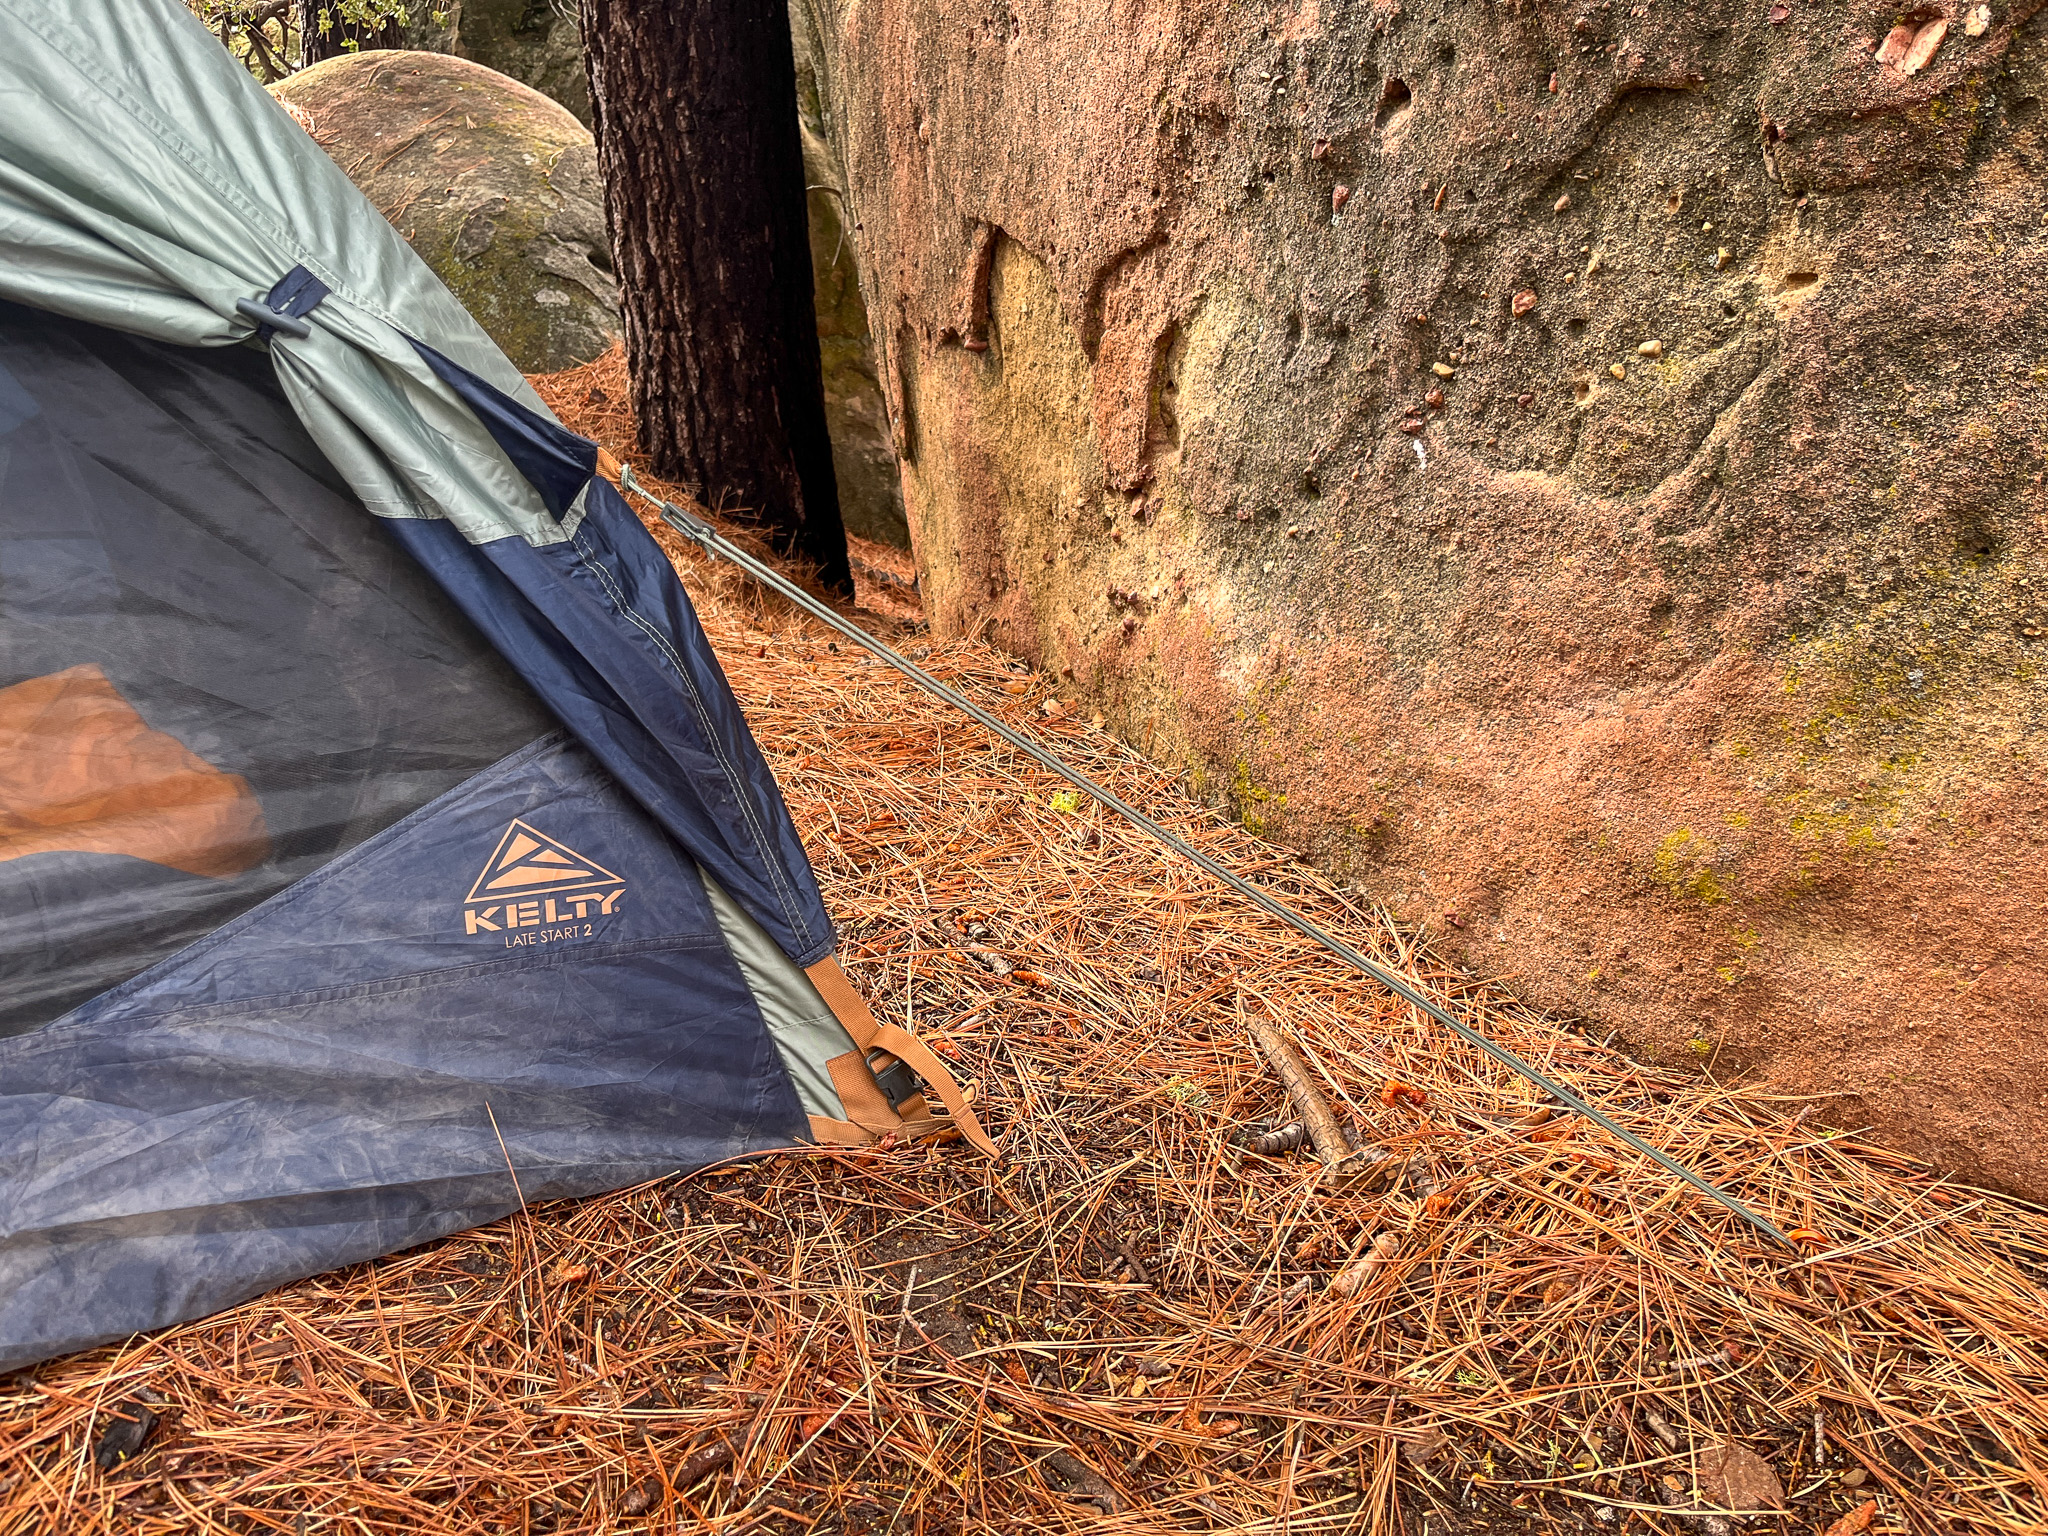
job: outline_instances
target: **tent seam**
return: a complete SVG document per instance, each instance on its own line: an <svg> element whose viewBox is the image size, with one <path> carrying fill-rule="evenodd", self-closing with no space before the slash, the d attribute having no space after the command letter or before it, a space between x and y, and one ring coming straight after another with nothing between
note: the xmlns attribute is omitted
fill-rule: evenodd
<svg viewBox="0 0 2048 1536"><path fill-rule="evenodd" d="M780 878L777 862L766 839L766 829L759 822L748 797L744 780L725 754L713 722L693 681L689 678L681 657L663 634L631 606L610 575L583 547L580 528L569 540L581 558L611 594L621 613L652 640L674 667L698 716L700 727L731 788L787 918L807 945L812 937L800 911L792 906L788 884Z"/></svg>
<svg viewBox="0 0 2048 1536"><path fill-rule="evenodd" d="M619 613L643 632L672 665L698 717L699 726L731 788L786 919L808 947L813 938L802 914L791 903L792 892L780 875L777 859L749 800L744 781L723 750L716 727L680 657L665 635L633 608L611 576L585 546L581 527L568 541L578 554L579 561L605 589Z"/></svg>

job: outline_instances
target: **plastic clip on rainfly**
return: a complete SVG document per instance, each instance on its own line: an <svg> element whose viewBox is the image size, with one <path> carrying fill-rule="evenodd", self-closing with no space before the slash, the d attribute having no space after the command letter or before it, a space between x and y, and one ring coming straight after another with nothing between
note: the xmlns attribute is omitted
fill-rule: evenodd
<svg viewBox="0 0 2048 1536"><path fill-rule="evenodd" d="M237 300L235 307L238 314L255 324L257 339L267 343L278 333L302 340L311 335L311 327L303 317L311 313L332 291L302 264L293 268L271 290L263 301L244 298Z"/></svg>

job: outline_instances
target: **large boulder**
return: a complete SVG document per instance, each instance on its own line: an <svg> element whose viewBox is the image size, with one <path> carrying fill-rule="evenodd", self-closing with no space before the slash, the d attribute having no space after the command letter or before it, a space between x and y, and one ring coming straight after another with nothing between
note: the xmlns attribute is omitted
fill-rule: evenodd
<svg viewBox="0 0 2048 1536"><path fill-rule="evenodd" d="M1741 0L1136 6L1041 0L809 1L929 613L940 631L979 630L1071 680L1145 750L1228 798L1248 823L1349 869L1363 888L1541 1003L1619 1030L1642 1049L1818 1098L1821 1118L1881 1131L1968 1175L2048 1196L2048 1070L2036 1038L2048 1008L2048 774L2048 43L2038 0L1941 1L1909 11Z"/></svg>
<svg viewBox="0 0 2048 1536"><path fill-rule="evenodd" d="M519 367L528 372L555 371L601 356L621 333L594 142L589 131L559 104L474 62L432 52L368 51L321 61L270 88L300 113L319 142L409 241Z"/></svg>

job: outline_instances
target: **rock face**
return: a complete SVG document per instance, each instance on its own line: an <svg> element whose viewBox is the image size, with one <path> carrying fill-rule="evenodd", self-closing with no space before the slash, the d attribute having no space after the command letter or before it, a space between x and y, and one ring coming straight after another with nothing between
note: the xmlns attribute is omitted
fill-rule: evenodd
<svg viewBox="0 0 2048 1536"><path fill-rule="evenodd" d="M480 65L439 53L369 51L322 61L272 87L273 93L305 114L318 141L396 226L520 368L532 372L557 370L593 360L619 336L610 251L592 135L559 104Z"/></svg>
<svg viewBox="0 0 2048 1536"><path fill-rule="evenodd" d="M1500 4L1053 0L858 0L814 7L822 82L876 332L928 615L945 632L976 628L1071 680L1158 761L1185 766L1258 828L1316 853L1534 999L1726 1076L1749 1074L1974 1177L2048 1195L2048 1078L2036 1036L2046 1015L2048 552L2048 43L2039 0L1894 8L1721 0Z"/></svg>
<svg viewBox="0 0 2048 1536"><path fill-rule="evenodd" d="M799 126L802 139L815 298L828 421L843 522L852 536L902 550L911 546L899 473L875 359L876 355L859 280L854 244L846 227L844 169L828 137L825 105L818 89L815 34L798 0L790 6L796 46Z"/></svg>
<svg viewBox="0 0 2048 1536"><path fill-rule="evenodd" d="M448 38L431 44L483 65L531 87L563 105L584 125L591 126L590 98L575 4L561 5L552 0L454 0Z"/></svg>

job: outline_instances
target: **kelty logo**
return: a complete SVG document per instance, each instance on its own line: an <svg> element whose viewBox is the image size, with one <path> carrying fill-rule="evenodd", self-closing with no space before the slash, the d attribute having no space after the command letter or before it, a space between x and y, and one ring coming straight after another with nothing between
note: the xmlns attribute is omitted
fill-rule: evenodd
<svg viewBox="0 0 2048 1536"><path fill-rule="evenodd" d="M512 820L464 902L464 933L504 932L507 947L593 936L597 919L614 914L627 888L624 879L520 820Z"/></svg>

